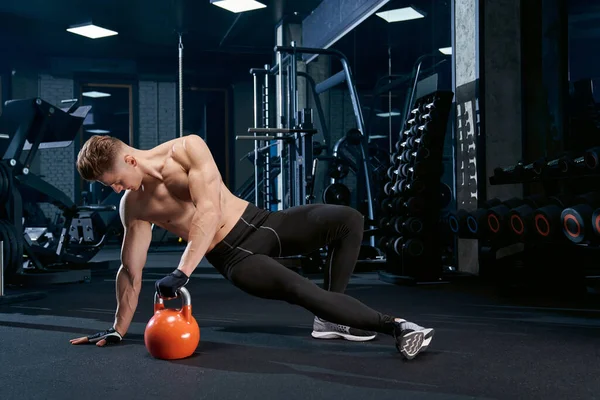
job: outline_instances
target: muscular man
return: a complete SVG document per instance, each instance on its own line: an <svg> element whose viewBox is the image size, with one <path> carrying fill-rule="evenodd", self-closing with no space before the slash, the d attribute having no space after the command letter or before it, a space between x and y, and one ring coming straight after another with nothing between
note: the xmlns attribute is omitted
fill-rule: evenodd
<svg viewBox="0 0 600 400"><path fill-rule="evenodd" d="M204 256L231 283L247 293L261 298L281 300L304 307L315 315L312 336L320 339L341 338L357 341L372 340L377 332L394 336L397 350L409 360L429 346L434 332L402 319L379 313L344 293L358 257L364 226L363 216L350 207L318 204L295 207L276 212L261 209L233 195L224 184L208 147L200 137L191 135L172 140L149 150L135 149L110 136L93 136L83 146L78 156L77 168L84 180L100 182L118 192L125 190L119 210L124 229L121 257L122 264L116 278L117 309L113 328L90 336L71 340L72 344L95 343L100 346L121 341L128 330L136 308L141 287L142 273L151 239L151 223L159 226L184 239L188 243L176 270L156 283L156 291L164 298L176 297L177 290L186 284L190 276ZM328 250L324 289L278 263L273 257L306 254L326 246Z"/></svg>

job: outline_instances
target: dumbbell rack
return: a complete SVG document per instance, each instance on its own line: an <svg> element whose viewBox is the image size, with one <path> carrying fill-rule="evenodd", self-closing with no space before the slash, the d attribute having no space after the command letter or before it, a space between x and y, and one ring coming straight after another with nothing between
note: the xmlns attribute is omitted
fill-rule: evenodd
<svg viewBox="0 0 600 400"><path fill-rule="evenodd" d="M600 221L595 218L600 215L600 192L596 189L600 180L600 148L594 147L585 150L584 155L579 154L564 155L548 161L544 159L534 161L528 164L521 162L513 166L496 168L489 180L492 185L537 183L538 187L533 189L534 194L520 198L502 200L495 198L488 200L475 211L457 210L448 217L449 230L459 238L471 238L479 240L479 276L507 287L547 292L555 295L557 288L563 296L572 293L578 295L589 290L585 285L597 286L600 269L596 261L600 250Z"/></svg>
<svg viewBox="0 0 600 400"><path fill-rule="evenodd" d="M415 100L415 105L404 123L404 127L395 146L396 150L392 157L388 175L389 181L385 182L384 192L386 196L381 202L381 211L383 215L379 222L380 236L378 246L386 255L386 274L381 274L381 279L395 282L402 281L417 282L436 281L440 279L442 274L442 255L440 231L440 210L441 206L440 183L443 167L443 148L448 119L454 93L445 91L438 91Z"/></svg>

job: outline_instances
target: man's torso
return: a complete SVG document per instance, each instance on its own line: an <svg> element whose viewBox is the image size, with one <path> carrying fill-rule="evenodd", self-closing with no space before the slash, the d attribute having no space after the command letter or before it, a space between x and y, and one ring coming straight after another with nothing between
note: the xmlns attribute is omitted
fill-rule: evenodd
<svg viewBox="0 0 600 400"><path fill-rule="evenodd" d="M165 146L165 151L158 151L156 156L164 160L161 172L162 180L150 185L145 184L143 189L133 192L127 192L125 196L129 196L127 203L129 207L134 209L136 219L147 221L168 231L187 241L191 222L196 210L190 194L190 183L187 172L183 166L178 162L173 150L177 151L185 138L177 138L158 147ZM224 238L237 222L247 206L247 202L233 195L222 182L220 186L221 194L221 219L217 233L213 239L209 251L220 241ZM208 160L211 168L217 168L212 160Z"/></svg>

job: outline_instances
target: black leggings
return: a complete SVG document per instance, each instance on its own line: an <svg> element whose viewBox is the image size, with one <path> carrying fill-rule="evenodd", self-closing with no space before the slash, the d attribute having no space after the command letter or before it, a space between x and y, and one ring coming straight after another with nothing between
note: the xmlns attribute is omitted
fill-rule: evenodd
<svg viewBox="0 0 600 400"><path fill-rule="evenodd" d="M361 245L364 227L364 220L361 214L350 207L318 204L297 207L275 212L259 209L250 203L239 221L228 235L205 257L223 276L245 292L261 298L281 300L301 306L327 321L360 329L393 334L393 317L381 314L348 295L343 294L353 271ZM312 282L287 268L272 258L308 254L326 245L328 249L323 289Z"/></svg>

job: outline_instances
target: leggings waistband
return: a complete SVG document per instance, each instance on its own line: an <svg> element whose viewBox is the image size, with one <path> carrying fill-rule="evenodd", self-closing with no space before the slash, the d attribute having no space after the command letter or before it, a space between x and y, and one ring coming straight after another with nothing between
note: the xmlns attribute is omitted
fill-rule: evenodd
<svg viewBox="0 0 600 400"><path fill-rule="evenodd" d="M250 202L238 221L231 230L209 253L212 257L222 255L226 252L236 247L258 228L262 225L269 215L270 211L259 208Z"/></svg>

